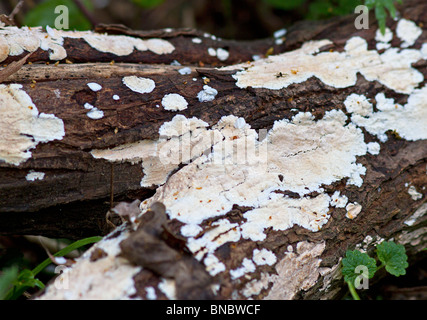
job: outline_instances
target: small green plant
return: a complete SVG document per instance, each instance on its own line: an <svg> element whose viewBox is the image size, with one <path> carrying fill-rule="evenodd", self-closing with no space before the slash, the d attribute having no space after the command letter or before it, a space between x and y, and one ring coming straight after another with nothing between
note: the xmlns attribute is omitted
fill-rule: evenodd
<svg viewBox="0 0 427 320"><path fill-rule="evenodd" d="M403 245L394 243L392 240L387 242L383 242L376 246L376 251L378 259L381 263L377 268L377 261L366 253L363 253L357 250L347 250L345 258L343 258L341 271L348 286L353 299L360 300L360 298L356 291L356 287L360 288L360 283L372 278L378 270L384 267L386 271L395 276L405 275L408 265L406 252Z"/></svg>
<svg viewBox="0 0 427 320"><path fill-rule="evenodd" d="M141 7L146 8L152 8L158 6L164 2L164 0L130 0L134 3Z"/></svg>
<svg viewBox="0 0 427 320"><path fill-rule="evenodd" d="M51 258L47 258L32 270L28 269L24 269L18 273L18 268L14 266L4 270L0 276L0 300L15 300L21 296L27 289L37 287L42 289L46 286L35 276L52 263ZM99 241L103 237L95 236L76 241L54 254L55 257L62 257L73 251L82 247Z"/></svg>
<svg viewBox="0 0 427 320"><path fill-rule="evenodd" d="M402 5L402 0L365 0L365 4L371 11L371 9L375 9L375 15L379 25L381 33L384 35L385 34L386 26L386 20L387 16L386 9L388 10L392 18L396 18L396 10L393 3L397 2Z"/></svg>

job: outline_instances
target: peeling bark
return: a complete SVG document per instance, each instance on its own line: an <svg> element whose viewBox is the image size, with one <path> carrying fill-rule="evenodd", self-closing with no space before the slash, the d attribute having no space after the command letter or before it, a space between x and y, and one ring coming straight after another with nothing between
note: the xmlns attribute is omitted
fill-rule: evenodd
<svg viewBox="0 0 427 320"><path fill-rule="evenodd" d="M120 241L136 236L126 223L113 232L105 219L113 192L115 202L140 199L142 218L154 201L165 203L168 216L167 229L175 236L185 238L192 255L189 261L199 261L210 275L207 296L228 299L334 299L344 294L338 265L346 250L357 247L372 251L376 241L392 238L405 245L411 261L415 261L426 244L427 146L426 84L427 68L427 3L413 0L400 9L402 19L412 21L421 33L407 49L404 38L398 36L399 21L388 20L387 25L393 33L389 49L378 49L377 25L367 30L355 30L353 16L312 24L302 22L289 29L281 45L272 39L244 42L218 39L197 30L135 31L119 26L99 26L97 31L110 34L103 40L130 44L130 52L121 54L122 46L103 48L93 33L72 34L38 31L47 42L42 46L26 46L12 56L10 43L17 40L0 38L0 56L4 65L19 60L31 52L26 64L3 81L0 88L0 132L6 137L0 146L0 234L38 234L55 237L77 238L101 234L106 236L61 277L73 277L68 291L51 285L40 298L136 298L158 299L183 297L175 278L143 266L121 256ZM345 80L335 84L322 69L338 59L341 67L355 74L354 84ZM243 145L256 153L265 150L269 161L246 159L240 163L226 162ZM121 275L113 290L105 290L104 278L98 276L90 287L85 280L92 271L108 277ZM368 54L382 63L360 60ZM290 56L296 63L280 70ZM412 81L400 91L399 83L408 78ZM276 71L263 67L279 62ZM218 54L219 47L227 51L227 58ZM399 78L383 77L399 71ZM104 254L93 260L95 250ZM268 80L279 88L267 88ZM175 253L161 241L159 246ZM222 161L220 166L211 165L218 159ZM183 65L170 65L175 59ZM296 79L310 73L306 80ZM12 33L25 32L17 27ZM263 58L254 62L254 54Z"/></svg>

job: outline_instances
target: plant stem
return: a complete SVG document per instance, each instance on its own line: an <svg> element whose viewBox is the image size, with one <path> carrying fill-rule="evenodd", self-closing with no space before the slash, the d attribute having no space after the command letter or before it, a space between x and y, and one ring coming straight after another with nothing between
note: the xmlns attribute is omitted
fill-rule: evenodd
<svg viewBox="0 0 427 320"><path fill-rule="evenodd" d="M56 257L61 257L66 255L71 252L79 248L88 244L94 243L99 241L103 237L96 236L95 237L91 237L79 240L71 244L59 251L52 255ZM50 258L48 258L45 260L32 270L34 276L36 275L45 268L52 262Z"/></svg>
<svg viewBox="0 0 427 320"><path fill-rule="evenodd" d="M382 262L380 266L377 267L376 272L382 268L385 267L385 263Z"/></svg>
<svg viewBox="0 0 427 320"><path fill-rule="evenodd" d="M361 300L358 294L357 293L355 288L352 282L351 281L347 281L347 282L349 289L350 292L354 300Z"/></svg>
<svg viewBox="0 0 427 320"><path fill-rule="evenodd" d="M71 244L59 251L52 256L60 257L65 255L83 246L93 243L97 242L103 238L99 236L91 237L79 240ZM6 300L14 300L18 298L23 294L25 290L29 288L28 286L13 286L6 295ZM48 258L41 263L32 270L33 277L34 277L45 268L52 262L50 258Z"/></svg>

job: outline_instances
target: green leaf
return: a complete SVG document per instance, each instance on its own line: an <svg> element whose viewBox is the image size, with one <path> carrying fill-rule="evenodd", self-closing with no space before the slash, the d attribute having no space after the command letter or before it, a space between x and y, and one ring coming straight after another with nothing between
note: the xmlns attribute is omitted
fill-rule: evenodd
<svg viewBox="0 0 427 320"><path fill-rule="evenodd" d="M305 0L263 0L268 3L273 7L278 9L287 10L291 10L296 8L302 5L307 1Z"/></svg>
<svg viewBox="0 0 427 320"><path fill-rule="evenodd" d="M384 5L390 13L391 17L395 18L396 16L396 10L394 6L393 2L385 2Z"/></svg>
<svg viewBox="0 0 427 320"><path fill-rule="evenodd" d="M345 15L349 14L354 13L354 11L357 6L362 4L362 1L360 0L348 0L344 1L339 1L337 5L334 10L334 13L337 15Z"/></svg>
<svg viewBox="0 0 427 320"><path fill-rule="evenodd" d="M2 300L5 298L8 291L16 280L18 275L18 267L14 266L3 270L0 276L0 300Z"/></svg>
<svg viewBox="0 0 427 320"><path fill-rule="evenodd" d="M41 289L44 289L45 287L45 286L42 281L41 281L38 279L34 279L34 286L36 286Z"/></svg>
<svg viewBox="0 0 427 320"><path fill-rule="evenodd" d="M309 6L307 18L310 19L318 20L319 19L323 19L331 17L333 12L333 8L332 4L327 1L321 0L315 0L309 4Z"/></svg>
<svg viewBox="0 0 427 320"><path fill-rule="evenodd" d="M55 8L60 5L64 5L68 8L69 18L69 28L77 30L88 30L92 28L91 24L84 15L74 3L72 0L45 0L30 10L28 12L24 17L23 24L29 26L33 27L40 26L45 27L48 25L54 27L56 18L60 15L55 14ZM82 2L88 10L92 10L93 8L91 1L87 0L83 0Z"/></svg>
<svg viewBox="0 0 427 320"><path fill-rule="evenodd" d="M395 276L405 275L408 264L407 260L408 258L406 254L405 248L403 245L394 243L392 240L388 242L383 242L376 247L378 257L389 273Z"/></svg>
<svg viewBox="0 0 427 320"><path fill-rule="evenodd" d="M375 7L377 0L365 0L365 4L368 8L369 9L373 9Z"/></svg>
<svg viewBox="0 0 427 320"><path fill-rule="evenodd" d="M367 253L363 253L357 250L347 250L345 258L343 258L342 263L342 272L345 281L354 284L357 277L363 275L359 272L356 272L358 267L365 266L368 270L368 279L371 279L374 275L377 269L376 267L376 263L375 259L371 258Z"/></svg>
<svg viewBox="0 0 427 320"><path fill-rule="evenodd" d="M89 244L95 243L101 240L103 238L99 236L93 236L95 237L90 237L79 240L76 241L59 251L54 254L53 255L53 256L58 257L64 256L73 251ZM52 262L50 258L48 258L45 260L32 270L33 274L36 275L49 265Z"/></svg>
<svg viewBox="0 0 427 320"><path fill-rule="evenodd" d="M132 0L132 2L144 8L152 8L161 4L165 1L163 0Z"/></svg>
<svg viewBox="0 0 427 320"><path fill-rule="evenodd" d="M390 14L394 19L396 16L396 10L394 4L396 2L403 4L402 0L365 0L365 5L369 8L367 9L371 9L375 8L375 15L379 25L381 33L384 35L385 34L387 13L386 8L390 13Z"/></svg>
<svg viewBox="0 0 427 320"><path fill-rule="evenodd" d="M19 288L19 286L26 287L33 287L37 286L44 289L44 285L40 280L36 279L34 274L31 270L27 269L23 269L19 274L15 283Z"/></svg>
<svg viewBox="0 0 427 320"><path fill-rule="evenodd" d="M386 20L387 14L383 6L381 5L377 5L375 8L375 14L376 18L377 18L381 33L384 35L385 34L386 26Z"/></svg>
<svg viewBox="0 0 427 320"><path fill-rule="evenodd" d="M308 12L307 17L309 19L317 19L315 20L329 18L334 16L351 14L358 5L362 4L362 0L348 0L342 1L320 0L310 1L308 8Z"/></svg>

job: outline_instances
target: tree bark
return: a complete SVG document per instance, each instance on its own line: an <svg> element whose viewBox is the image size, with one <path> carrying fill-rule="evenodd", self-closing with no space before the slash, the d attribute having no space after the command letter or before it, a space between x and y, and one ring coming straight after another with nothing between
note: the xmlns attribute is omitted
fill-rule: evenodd
<svg viewBox="0 0 427 320"><path fill-rule="evenodd" d="M391 238L405 245L410 261L418 260L426 242L427 133L426 101L427 52L424 44L427 38L427 3L413 0L398 9L402 19L386 21L393 35L389 41L379 39L373 17L369 29L355 30L354 15L316 23L303 22L290 27L284 37L244 42L219 39L195 30L133 31L120 26L99 26L96 31L109 33L99 40L94 34L3 28L6 41L0 42L5 66L33 52L23 67L5 80L0 89L0 131L5 138L0 147L0 234L36 234L54 237L78 238L101 234L107 236L74 265L68 274L75 276L66 291L51 284L42 298L166 298L183 297L173 283L182 283L181 272L163 277L155 267L133 265L129 257L116 257L121 251L120 242L137 231L127 223L112 232L105 218L109 208L120 201L141 200L142 216L158 200L166 205L169 220L164 226L174 238L187 241L188 253L167 244L178 258L191 262L191 268L199 271L196 261L205 266L212 279L206 283L215 284L214 296L226 299L256 298L279 299L333 299L344 294L339 265L345 251L356 247L372 251L377 242ZM226 162L236 154L225 148L236 150L251 143L257 151L268 150L267 163ZM28 35L48 41L44 46L22 45L14 35ZM94 275L94 289L90 290L78 279ZM115 282L113 290L102 290L108 283L107 271ZM219 171L210 165L216 155L222 160ZM97 259L92 253L101 249L108 254ZM24 49L13 56L11 43ZM413 32L415 40L400 32L400 28ZM154 242L166 240L156 232Z"/></svg>

